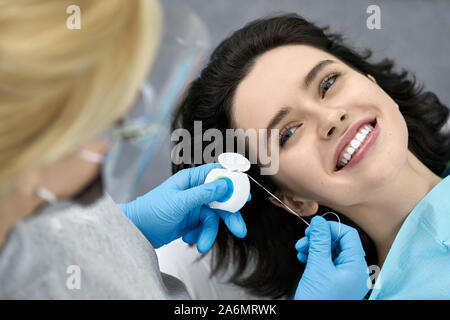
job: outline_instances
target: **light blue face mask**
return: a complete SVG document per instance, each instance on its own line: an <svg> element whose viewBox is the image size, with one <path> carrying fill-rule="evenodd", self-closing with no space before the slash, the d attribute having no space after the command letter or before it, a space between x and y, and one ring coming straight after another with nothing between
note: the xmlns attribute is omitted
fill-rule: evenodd
<svg viewBox="0 0 450 320"><path fill-rule="evenodd" d="M411 212L403 224L395 239L377 279L374 290L369 299L373 300L396 299L450 299L450 277L448 273L450 269L450 176L447 176L427 194Z"/></svg>

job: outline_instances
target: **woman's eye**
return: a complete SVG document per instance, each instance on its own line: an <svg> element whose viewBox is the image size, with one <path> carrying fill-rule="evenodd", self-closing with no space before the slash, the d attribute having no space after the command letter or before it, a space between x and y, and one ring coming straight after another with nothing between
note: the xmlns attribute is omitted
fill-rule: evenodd
<svg viewBox="0 0 450 320"><path fill-rule="evenodd" d="M298 127L292 127L280 135L280 146L283 146L287 141L294 133Z"/></svg>
<svg viewBox="0 0 450 320"><path fill-rule="evenodd" d="M340 74L336 74L329 77L322 83L321 89L321 93L322 97L324 97L329 88L333 85L339 75Z"/></svg>

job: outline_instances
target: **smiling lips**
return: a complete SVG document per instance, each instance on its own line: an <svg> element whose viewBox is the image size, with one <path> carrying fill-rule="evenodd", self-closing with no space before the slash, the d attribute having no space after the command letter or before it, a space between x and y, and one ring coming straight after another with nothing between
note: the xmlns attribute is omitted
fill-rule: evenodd
<svg viewBox="0 0 450 320"><path fill-rule="evenodd" d="M363 119L355 123L346 133L341 139L335 151L334 160L335 167L335 171L339 170L346 166L357 152L364 144L366 142L369 135L373 130L376 123L376 119L372 117Z"/></svg>

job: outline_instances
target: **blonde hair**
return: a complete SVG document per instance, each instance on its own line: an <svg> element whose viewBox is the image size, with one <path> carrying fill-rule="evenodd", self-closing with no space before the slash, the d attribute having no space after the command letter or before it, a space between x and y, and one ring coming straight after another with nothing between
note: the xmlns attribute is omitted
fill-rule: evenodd
<svg viewBox="0 0 450 320"><path fill-rule="evenodd" d="M161 20L159 4L154 0L8 0L0 2L0 190L18 174L36 165L52 162L63 155L76 149L117 120L135 97L154 57L159 40ZM81 29L69 29L65 22L71 17L65 10L71 5L77 5L81 12Z"/></svg>

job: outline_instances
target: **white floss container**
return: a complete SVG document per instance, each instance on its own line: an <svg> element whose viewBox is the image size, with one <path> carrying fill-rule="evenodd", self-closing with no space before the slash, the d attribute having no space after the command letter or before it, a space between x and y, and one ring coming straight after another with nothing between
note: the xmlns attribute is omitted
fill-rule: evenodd
<svg viewBox="0 0 450 320"><path fill-rule="evenodd" d="M228 191L227 195L217 201L212 202L208 204L209 207L230 212L237 212L245 205L250 195L250 183L247 174L243 173L250 169L250 161L243 156L237 153L221 153L218 158L219 163L226 169L219 169L219 168L211 170L207 176L204 182L205 183L211 182L218 179L225 179L228 185Z"/></svg>

